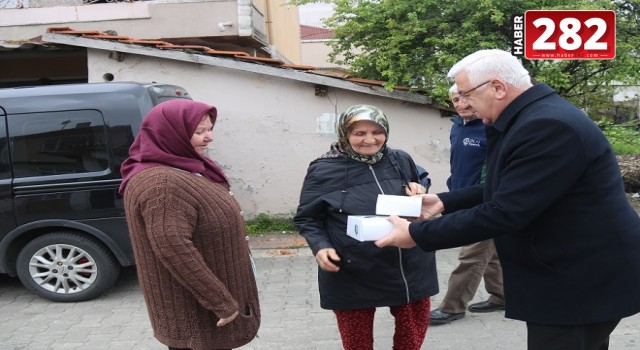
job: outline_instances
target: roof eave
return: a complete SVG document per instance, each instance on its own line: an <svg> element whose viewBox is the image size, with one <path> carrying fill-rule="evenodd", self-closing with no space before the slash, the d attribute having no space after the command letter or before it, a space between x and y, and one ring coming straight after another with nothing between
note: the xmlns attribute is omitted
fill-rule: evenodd
<svg viewBox="0 0 640 350"><path fill-rule="evenodd" d="M200 54L186 52L182 50L169 50L109 40L92 39L80 36L63 34L46 33L41 36L44 42L109 51L113 51L132 54L208 65L256 73L270 76L290 79L315 84L338 88L367 94L380 96L420 104L428 105L433 102L428 96L411 92L394 90L388 92L384 87L367 84L360 84L341 79L306 73L295 69L251 63L228 58L223 58Z"/></svg>

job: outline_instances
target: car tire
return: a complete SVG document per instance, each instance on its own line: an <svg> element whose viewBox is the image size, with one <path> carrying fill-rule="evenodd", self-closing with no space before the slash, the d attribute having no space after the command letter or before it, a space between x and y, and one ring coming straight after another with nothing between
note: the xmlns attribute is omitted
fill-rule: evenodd
<svg viewBox="0 0 640 350"><path fill-rule="evenodd" d="M25 287L43 298L58 302L76 302L90 300L103 294L115 284L120 271L120 264L105 246L94 238L76 232L53 232L35 238L24 246L18 255L16 268L19 279Z"/></svg>

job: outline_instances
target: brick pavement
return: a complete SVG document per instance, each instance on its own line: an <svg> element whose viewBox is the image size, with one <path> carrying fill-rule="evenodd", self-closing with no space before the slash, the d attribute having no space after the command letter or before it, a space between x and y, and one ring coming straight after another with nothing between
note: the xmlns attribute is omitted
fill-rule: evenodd
<svg viewBox="0 0 640 350"><path fill-rule="evenodd" d="M36 297L24 289L16 279L0 275L0 350L129 350L162 350L167 348L153 338L144 304L133 269L125 269L115 287L106 294L92 301L80 303L55 303ZM300 245L293 235L282 242L269 237L259 237L250 241L256 260L263 318L258 338L240 349L246 350L287 349L342 349L333 314L319 307L315 263L307 248L288 249ZM498 349L518 350L526 348L526 330L523 322L504 319L503 311L486 314L468 314L465 318L447 325L430 326L423 349L437 350ZM640 314L623 320L613 334L610 350L640 349ZM393 320L386 308L379 308L375 323L376 350L392 349ZM433 307L437 307L445 291L449 274L456 265L458 248L438 252L437 256L441 293L433 298ZM487 296L481 288L474 301L484 300Z"/></svg>

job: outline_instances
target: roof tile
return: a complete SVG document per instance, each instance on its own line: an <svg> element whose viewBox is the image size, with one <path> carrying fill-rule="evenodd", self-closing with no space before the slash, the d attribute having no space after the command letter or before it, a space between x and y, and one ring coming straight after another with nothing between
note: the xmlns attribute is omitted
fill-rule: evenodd
<svg viewBox="0 0 640 350"><path fill-rule="evenodd" d="M48 27L47 33L83 36L92 39L110 40L137 45L142 45L153 46L158 49L169 50L177 50L190 51L195 50L202 51L202 54L213 56L222 56L234 59L281 67L287 69L294 69L303 71L307 73L325 76L340 79L347 80L355 83L379 86L384 86L386 82L376 80L364 79L352 77L346 73L334 71L321 70L316 67L303 65L287 64L278 59L271 58L250 56L248 53L240 51L228 51L216 50L206 46L198 45L179 45L160 40L140 40L125 36L113 35L108 31L106 33L94 30L75 30L69 27ZM325 33L329 32L332 37L333 33L330 29L301 25L301 34L307 33L309 36L303 39L310 39L312 34L320 32ZM401 90L409 90L409 87L394 86L394 89ZM319 37L314 37L314 39L319 39Z"/></svg>
<svg viewBox="0 0 640 350"><path fill-rule="evenodd" d="M317 27L305 25L300 25L300 40L324 40L333 38L334 34L333 30L328 28Z"/></svg>
<svg viewBox="0 0 640 350"><path fill-rule="evenodd" d="M136 44L145 45L156 46L169 44L168 42L155 40L140 40L136 39L128 38L129 39L119 40L117 41L124 43Z"/></svg>
<svg viewBox="0 0 640 350"><path fill-rule="evenodd" d="M235 58L242 60L247 60L260 62L277 65L281 66L285 63L284 62L278 59L268 58L263 57L247 56L236 55Z"/></svg>
<svg viewBox="0 0 640 350"><path fill-rule="evenodd" d="M47 33L64 34L86 35L100 35L105 34L101 32L96 30L73 30L72 28L68 27L50 27L47 29Z"/></svg>
<svg viewBox="0 0 640 350"><path fill-rule="evenodd" d="M131 40L131 38L126 36L112 35L101 33L102 34L92 35L84 35L85 37L90 38L100 39L113 40L123 41L126 40Z"/></svg>
<svg viewBox="0 0 640 350"><path fill-rule="evenodd" d="M334 71L322 70L313 70L308 73L314 73L312 74L327 76L342 79L346 79L350 77L350 75L346 73Z"/></svg>
<svg viewBox="0 0 640 350"><path fill-rule="evenodd" d="M281 65L285 68L290 68L294 69L307 71L315 69L317 67L305 65L287 64L286 64Z"/></svg>
<svg viewBox="0 0 640 350"><path fill-rule="evenodd" d="M208 49L210 50L205 50L205 53L212 55L221 56L230 56L234 57L243 56L251 56L245 52L239 51L223 51L212 49Z"/></svg>

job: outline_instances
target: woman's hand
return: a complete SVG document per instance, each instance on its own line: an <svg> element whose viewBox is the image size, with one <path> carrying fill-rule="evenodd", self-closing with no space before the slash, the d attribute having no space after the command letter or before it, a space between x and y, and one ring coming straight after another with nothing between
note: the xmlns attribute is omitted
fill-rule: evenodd
<svg viewBox="0 0 640 350"><path fill-rule="evenodd" d="M405 193L409 196L421 194L426 194L428 191L428 189L420 184L415 182L409 182L405 187Z"/></svg>
<svg viewBox="0 0 640 350"><path fill-rule="evenodd" d="M319 250L315 257L318 265L322 270L330 272L335 272L339 271L339 267L334 263L341 260L334 248L325 248L320 250Z"/></svg>
<svg viewBox="0 0 640 350"><path fill-rule="evenodd" d="M216 323L217 327L221 327L229 323L235 319L238 316L239 312L237 311L230 316L225 318L220 318L220 320Z"/></svg>

